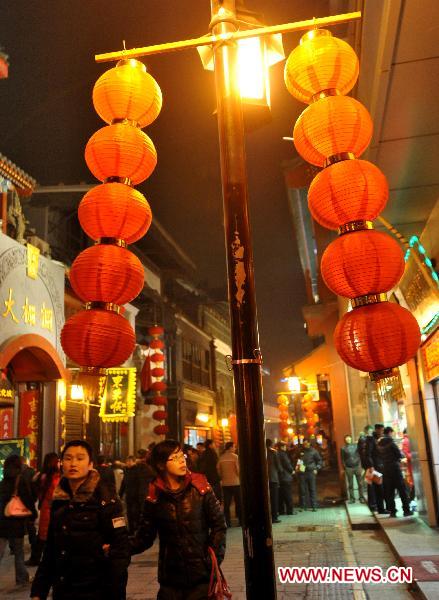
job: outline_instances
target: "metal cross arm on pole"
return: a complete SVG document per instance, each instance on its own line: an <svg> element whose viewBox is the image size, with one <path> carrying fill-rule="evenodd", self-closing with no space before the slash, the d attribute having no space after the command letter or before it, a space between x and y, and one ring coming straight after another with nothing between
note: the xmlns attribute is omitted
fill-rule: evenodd
<svg viewBox="0 0 439 600"><path fill-rule="evenodd" d="M106 53L95 55L95 61L99 63L117 61L122 59L139 58L145 56L182 50L215 44L222 41L229 40L237 41L241 39L245 39L260 36L271 35L281 33L288 33L315 28L321 28L332 26L357 20L361 18L361 11L336 15L327 17L317 18L278 25L262 27L231 32L227 32L217 35L206 35L196 38L174 42L172 42L132 49Z"/></svg>

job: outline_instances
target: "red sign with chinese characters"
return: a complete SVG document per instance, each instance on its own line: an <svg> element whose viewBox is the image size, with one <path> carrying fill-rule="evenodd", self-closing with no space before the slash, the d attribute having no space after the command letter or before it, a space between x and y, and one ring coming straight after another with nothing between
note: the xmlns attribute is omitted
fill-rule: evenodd
<svg viewBox="0 0 439 600"><path fill-rule="evenodd" d="M9 439L13 438L13 408L4 408L0 410L0 439Z"/></svg>
<svg viewBox="0 0 439 600"><path fill-rule="evenodd" d="M18 434L19 437L27 437L29 441L30 466L36 469L37 465L38 437L39 435L39 397L38 390L30 390L20 393L19 433Z"/></svg>

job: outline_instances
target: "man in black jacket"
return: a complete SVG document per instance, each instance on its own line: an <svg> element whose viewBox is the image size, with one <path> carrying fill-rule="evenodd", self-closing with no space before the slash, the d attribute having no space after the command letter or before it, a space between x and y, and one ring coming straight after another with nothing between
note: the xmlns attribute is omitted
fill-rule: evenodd
<svg viewBox="0 0 439 600"><path fill-rule="evenodd" d="M320 453L314 448L310 444L309 440L303 440L303 449L300 454L296 466L296 470L299 474L299 480L301 488L301 496L303 499L305 509L307 509L309 503L314 513L317 509L317 501L316 478L318 471L322 468L323 462Z"/></svg>
<svg viewBox="0 0 439 600"><path fill-rule="evenodd" d="M380 456L382 467L384 492L386 500L386 504L391 517L396 517L395 496L395 490L399 491L398 492L403 506L404 516L410 516L414 514L410 509L410 505L400 465L401 460L406 460L393 439L393 429L387 426L384 430L384 436L380 438L377 444L377 451Z"/></svg>
<svg viewBox="0 0 439 600"><path fill-rule="evenodd" d="M357 444L352 444L352 438L350 435L346 435L344 439L346 444L341 449L341 460L346 476L348 482L349 498L350 503L355 503L355 499L353 483L354 475L356 479L360 503L365 503L363 488L362 473L362 468Z"/></svg>
<svg viewBox="0 0 439 600"><path fill-rule="evenodd" d="M277 443L278 456L281 469L279 479L279 510L280 514L290 515L294 514L293 509L292 483L293 481L293 467L286 449L286 443L281 441Z"/></svg>
<svg viewBox="0 0 439 600"><path fill-rule="evenodd" d="M144 448L137 451L137 460L135 465L126 469L120 490L120 496L125 498L127 509L127 514L129 533L133 535L139 524L141 512L147 492L149 484L154 478L155 474L147 460L148 453Z"/></svg>
<svg viewBox="0 0 439 600"><path fill-rule="evenodd" d="M53 587L53 600L124 600L130 556L127 530L120 501L113 491L105 487L100 480L98 472L93 469L92 450L89 444L83 440L67 442L62 454L63 476L54 492L47 543L32 585L31 596L34 600L45 600Z"/></svg>

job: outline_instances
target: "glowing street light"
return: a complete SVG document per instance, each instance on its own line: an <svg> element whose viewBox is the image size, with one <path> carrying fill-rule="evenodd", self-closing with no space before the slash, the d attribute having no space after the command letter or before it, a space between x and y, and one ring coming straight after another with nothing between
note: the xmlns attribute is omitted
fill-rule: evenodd
<svg viewBox="0 0 439 600"><path fill-rule="evenodd" d="M301 389L300 378L296 376L292 376L287 378L287 382L288 388L292 393L300 393Z"/></svg>

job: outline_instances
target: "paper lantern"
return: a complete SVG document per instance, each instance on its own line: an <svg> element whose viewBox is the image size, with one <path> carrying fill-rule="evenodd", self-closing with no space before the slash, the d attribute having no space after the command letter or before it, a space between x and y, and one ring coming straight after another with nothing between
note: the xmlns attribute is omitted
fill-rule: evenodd
<svg viewBox="0 0 439 600"><path fill-rule="evenodd" d="M78 217L82 228L91 239L96 240L103 238L114 238L124 240L128 244L133 243L145 235L149 228L152 220L152 213L149 204L141 192L125 184L114 182L99 185L91 189L83 198L78 208Z"/></svg>
<svg viewBox="0 0 439 600"><path fill-rule="evenodd" d="M144 270L141 262L134 254L125 248L113 245L99 244L88 248L79 254L72 265L69 276L71 284L76 294L85 302L96 301L119 304L125 304L135 298L143 288L144 282Z"/></svg>
<svg viewBox="0 0 439 600"><path fill-rule="evenodd" d="M159 425L155 426L153 430L156 435L166 435L169 431L169 427L166 425L160 424L162 425Z"/></svg>
<svg viewBox="0 0 439 600"><path fill-rule="evenodd" d="M162 340L157 339L153 339L150 343L150 348L157 350L158 349L163 349L165 344L164 343Z"/></svg>
<svg viewBox="0 0 439 600"><path fill-rule="evenodd" d="M329 244L322 257L321 264L321 272L326 286L336 294L349 298L387 292L395 286L403 275L405 266L403 253L397 241L385 233L372 230L360 230L343 235Z"/></svg>
<svg viewBox="0 0 439 600"><path fill-rule="evenodd" d="M151 384L150 389L154 391L162 392L166 390L167 388L167 386L165 382L161 381L156 381Z"/></svg>
<svg viewBox="0 0 439 600"><path fill-rule="evenodd" d="M334 164L319 172L312 182L308 192L308 203L310 211L315 220L328 229L336 229L346 223L361 220L373 221L385 207L388 199L388 185L385 176L374 164L363 160L346 160Z"/></svg>
<svg viewBox="0 0 439 600"><path fill-rule="evenodd" d="M153 363L157 363L164 362L164 354L156 352L150 356L150 361Z"/></svg>
<svg viewBox="0 0 439 600"><path fill-rule="evenodd" d="M152 416L154 420L161 421L166 420L168 414L166 411L162 410L157 410L155 411L154 411Z"/></svg>
<svg viewBox="0 0 439 600"><path fill-rule="evenodd" d="M105 122L110 123L116 119L126 119L137 123L142 128L153 122L159 114L162 106L162 96L160 88L154 78L147 72L144 64L137 60L133 59L119 62L117 66L106 71L97 81L93 90L93 102L96 112Z"/></svg>
<svg viewBox="0 0 439 600"><path fill-rule="evenodd" d="M286 62L284 75L286 87L291 94L300 101L310 104L314 95L323 90L336 89L343 95L347 94L353 87L357 80L359 72L359 65L357 56L351 46L339 38L333 37L328 30L318 29L309 32L302 37L300 43L290 54Z"/></svg>
<svg viewBox="0 0 439 600"><path fill-rule="evenodd" d="M163 377L165 373L165 370L162 368L156 367L151 370L151 375L154 377Z"/></svg>
<svg viewBox="0 0 439 600"><path fill-rule="evenodd" d="M168 402L167 398L159 395L160 396L154 396L152 400L152 403L157 406L166 406Z"/></svg>
<svg viewBox="0 0 439 600"><path fill-rule="evenodd" d="M357 308L345 314L336 327L334 335L335 346L342 359L353 368L368 372L380 371L394 368L405 363L416 354L420 341L420 332L418 324L413 315L406 309L395 303L387 302L381 302Z"/></svg>
<svg viewBox="0 0 439 600"><path fill-rule="evenodd" d="M162 327L156 326L152 326L148 328L148 335L152 336L154 337L159 336L164 334L164 328Z"/></svg>
<svg viewBox="0 0 439 600"><path fill-rule="evenodd" d="M70 317L63 327L61 334L61 344L66 354L76 363L81 366L105 368L118 366L125 362L134 350L135 342L135 334L129 322L123 317L112 311L94 309L79 312Z"/></svg>
<svg viewBox="0 0 439 600"><path fill-rule="evenodd" d="M322 167L328 157L344 153L352 153L357 158L363 153L369 144L372 136L373 126L371 118L365 107L352 97L342 96L328 96L314 103L305 109L296 121L293 134L295 147L299 154L307 161L315 165Z"/></svg>
<svg viewBox="0 0 439 600"><path fill-rule="evenodd" d="M126 124L114 124L99 129L88 141L85 151L85 158L88 168L97 179L101 181L114 177L130 180L132 184L140 183L149 177L155 168L157 161L157 155L153 142L144 132L137 128Z"/></svg>

